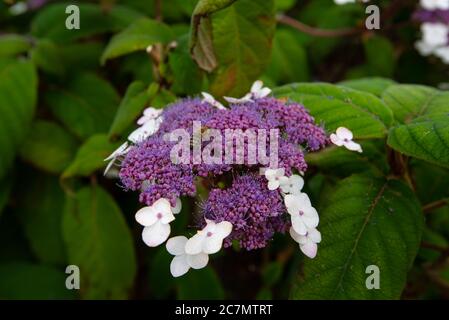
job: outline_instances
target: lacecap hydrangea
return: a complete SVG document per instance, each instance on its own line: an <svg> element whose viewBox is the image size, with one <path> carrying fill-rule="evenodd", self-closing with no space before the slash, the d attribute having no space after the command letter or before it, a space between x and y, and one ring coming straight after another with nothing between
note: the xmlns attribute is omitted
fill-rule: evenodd
<svg viewBox="0 0 449 320"><path fill-rule="evenodd" d="M336 132L328 136L324 128L316 122L304 106L295 102L271 97L271 90L258 81L251 87L251 92L240 99L225 97L229 105L225 106L206 93L199 97L182 99L162 109L147 108L137 122L139 126L117 150L105 160L109 161L105 174L118 165L118 176L124 189L138 192L140 201L144 206L136 214L136 221L143 226L142 239L150 248L166 243L167 250L174 256L170 267L172 275L176 277L185 274L190 268L197 269L207 266L210 255L234 244L246 250L260 249L268 245L275 233L289 233L304 254L310 258L315 258L321 237L318 230L319 216L307 195L303 192L304 182L303 176L307 170L307 164L304 157L305 153L318 151L331 143L355 151L362 151L360 145L353 141L351 131L345 128L338 128ZM198 188L206 189L207 198L196 201L199 214L191 217L189 226L195 226L195 230L186 230L185 234L170 238L171 230L170 224L181 211L181 198L196 197ZM207 149L213 161L205 161L204 154ZM257 132L256 138L252 139L247 132ZM229 139L225 139L230 133L235 134ZM179 148L181 139L185 143Z"/></svg>

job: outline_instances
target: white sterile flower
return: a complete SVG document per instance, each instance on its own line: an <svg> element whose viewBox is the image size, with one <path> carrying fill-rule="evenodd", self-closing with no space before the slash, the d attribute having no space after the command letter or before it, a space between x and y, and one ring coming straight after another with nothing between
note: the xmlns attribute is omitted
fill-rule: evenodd
<svg viewBox="0 0 449 320"><path fill-rule="evenodd" d="M288 212L291 216L292 226L297 233L301 235L305 235L308 228L316 228L319 222L319 217L316 209L312 207L309 197L305 193L301 193L298 195L285 195L284 202Z"/></svg>
<svg viewBox="0 0 449 320"><path fill-rule="evenodd" d="M415 47L420 54L424 56L428 56L432 54L436 49L436 47L434 46L429 45L428 43L421 40L415 43Z"/></svg>
<svg viewBox="0 0 449 320"><path fill-rule="evenodd" d="M218 109L222 109L220 110L226 109L220 102L216 101L214 97L210 94L205 92L202 92L203 100L203 102L206 102L215 107Z"/></svg>
<svg viewBox="0 0 449 320"><path fill-rule="evenodd" d="M202 252L208 254L213 254L217 252L221 249L223 241L232 231L232 225L230 222L224 221L217 223L213 221L205 219L207 224L205 228L199 231L191 238L187 241L185 249L186 253L190 255L194 255L198 254Z"/></svg>
<svg viewBox="0 0 449 320"><path fill-rule="evenodd" d="M435 55L441 59L444 63L449 64L449 46L445 46L447 47L441 47L436 49L434 53Z"/></svg>
<svg viewBox="0 0 449 320"><path fill-rule="evenodd" d="M285 172L285 168L280 168L278 169L266 169L264 175L265 173L265 176L268 181L268 189L271 190L275 190L281 185L288 183L288 178L284 176Z"/></svg>
<svg viewBox="0 0 449 320"><path fill-rule="evenodd" d="M449 37L449 28L446 24L440 23L424 23L421 25L422 37L423 41L428 44L428 46L438 47L447 45Z"/></svg>
<svg viewBox="0 0 449 320"><path fill-rule="evenodd" d="M152 120L156 119L159 117L163 110L162 109L158 109L151 107L147 107L143 112L143 116L138 119L137 124L139 125L143 125L149 121Z"/></svg>
<svg viewBox="0 0 449 320"><path fill-rule="evenodd" d="M292 226L289 231L291 236L299 245L300 249L304 254L310 258L315 258L318 249L317 244L321 242L321 234L316 228L312 228L308 229L305 235L301 235L296 232Z"/></svg>
<svg viewBox="0 0 449 320"><path fill-rule="evenodd" d="M236 98L230 97L225 96L224 99L228 102L234 104L239 104L248 102L252 102L253 100L250 98L252 97L251 93L249 93L244 96L245 97L240 98Z"/></svg>
<svg viewBox="0 0 449 320"><path fill-rule="evenodd" d="M422 7L425 9L430 10L434 10L438 9L445 10L449 10L449 0L421 0L420 2Z"/></svg>
<svg viewBox="0 0 449 320"><path fill-rule="evenodd" d="M105 157L104 161L109 161L108 165L106 167L104 174L105 176L111 168L113 166L117 159L118 158L124 155L129 151L130 147L129 147L127 142L125 142L119 147L110 155L106 158Z"/></svg>
<svg viewBox="0 0 449 320"><path fill-rule="evenodd" d="M272 90L267 87L263 87L263 82L259 80L255 81L251 88L250 94L251 92L251 97L255 99L259 99L267 97L272 91Z"/></svg>
<svg viewBox="0 0 449 320"><path fill-rule="evenodd" d="M352 141L353 137L353 136L352 132L348 129L344 127L339 127L336 131L335 135L334 133L330 135L330 139L332 143L338 146L343 146L349 150L354 151L361 152L359 153L363 152L361 145L357 143Z"/></svg>
<svg viewBox="0 0 449 320"><path fill-rule="evenodd" d="M201 253L193 255L188 255L185 251L185 247L188 240L185 236L178 236L169 239L166 244L167 251L171 254L175 256L171 262L170 267L170 272L174 277L178 277L183 275L188 272L189 268L198 269L204 268L207 265L209 258L206 253Z"/></svg>
<svg viewBox="0 0 449 320"><path fill-rule="evenodd" d="M287 181L280 183L280 187L283 193L288 194L300 194L302 189L304 185L304 181L302 177L298 175L293 175L289 177L288 177Z"/></svg>
<svg viewBox="0 0 449 320"><path fill-rule="evenodd" d="M170 234L171 229L169 223L175 220L169 200L162 198L154 202L152 206L148 206L141 209L136 213L135 218L137 222L145 227L142 233L142 240L150 247L155 247L166 241Z"/></svg>
<svg viewBox="0 0 449 320"><path fill-rule="evenodd" d="M357 1L353 0L334 0L336 4L340 5L350 3L354 3Z"/></svg>
<svg viewBox="0 0 449 320"><path fill-rule="evenodd" d="M140 143L146 139L150 136L157 132L163 120L162 117L158 117L160 118L150 120L145 123L140 127L134 131L128 136L128 140L136 144Z"/></svg>

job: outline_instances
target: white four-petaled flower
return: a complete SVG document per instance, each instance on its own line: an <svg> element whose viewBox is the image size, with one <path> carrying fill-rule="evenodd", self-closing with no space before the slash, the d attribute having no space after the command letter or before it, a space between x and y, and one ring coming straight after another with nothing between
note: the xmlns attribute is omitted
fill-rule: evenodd
<svg viewBox="0 0 449 320"><path fill-rule="evenodd" d="M315 258L318 249L317 244L321 242L321 233L315 228L311 228L307 229L306 233L303 235L298 234L292 226L289 231L291 236L299 245L300 249L304 254L310 258Z"/></svg>
<svg viewBox="0 0 449 320"><path fill-rule="evenodd" d="M173 210L168 199L162 198L154 202L152 206L148 206L141 209L136 213L135 218L138 223L145 227L142 233L142 240L150 247L155 247L166 241L170 234L171 229L169 223L176 219L173 214Z"/></svg>
<svg viewBox="0 0 449 320"><path fill-rule="evenodd" d="M319 222L319 217L317 212L315 208L311 204L309 197L305 193L301 193L297 195L286 195L284 199L285 205L287 210L291 217L292 226L296 232L300 235L305 235L308 229L317 227Z"/></svg>
<svg viewBox="0 0 449 320"><path fill-rule="evenodd" d="M183 236L178 236L169 239L166 244L167 251L171 254L175 256L171 262L170 267L170 272L174 277L178 277L183 275L188 272L189 268L198 269L204 268L207 264L209 259L208 254L202 252L194 255L190 255L186 253L185 249L188 239Z"/></svg>
<svg viewBox="0 0 449 320"><path fill-rule="evenodd" d="M361 154L362 150L361 145L353 141L352 142L353 136L352 132L348 129L344 127L340 127L337 129L335 135L333 132L330 136L330 139L332 143L338 146L343 146L349 150L354 151L360 152Z"/></svg>
<svg viewBox="0 0 449 320"><path fill-rule="evenodd" d="M161 109L157 109L152 107L148 107L143 111L143 115L137 120L137 124L141 126L148 122L148 121L156 119L160 116L163 110Z"/></svg>
<svg viewBox="0 0 449 320"><path fill-rule="evenodd" d="M287 178L287 180L280 184L280 187L283 193L287 194L291 194L295 195L296 194L300 194L302 189L304 185L304 181L302 177L298 175L291 175L291 176Z"/></svg>
<svg viewBox="0 0 449 320"><path fill-rule="evenodd" d="M216 100L215 99L212 95L206 92L202 92L203 100L203 102L207 102L208 103L214 107L218 109L222 110L226 109L221 103Z"/></svg>
<svg viewBox="0 0 449 320"><path fill-rule="evenodd" d="M258 80L253 83L253 84L250 90L250 92L241 98L240 99L231 97L224 97L224 99L230 103L238 104L242 103L251 102L255 99L261 99L266 97L273 91L267 87L263 87L263 82L259 80Z"/></svg>
<svg viewBox="0 0 449 320"><path fill-rule="evenodd" d="M288 178L284 176L285 172L285 168L280 168L278 169L266 169L264 175L265 173L265 176L268 181L268 189L271 190L275 190L281 186L279 185L282 185L288 183Z"/></svg>
<svg viewBox="0 0 449 320"><path fill-rule="evenodd" d="M185 248L185 252L190 255L195 255L200 253L213 254L217 252L221 249L223 241L232 231L232 225L229 221L224 221L217 223L213 221L205 219L207 224L205 228L199 231L191 238L187 242Z"/></svg>
<svg viewBox="0 0 449 320"><path fill-rule="evenodd" d="M148 120L150 121L145 122L142 126L135 130L128 136L128 140L134 143L135 144L137 144L143 141L152 135L157 132L163 120L162 117L157 117L159 118Z"/></svg>

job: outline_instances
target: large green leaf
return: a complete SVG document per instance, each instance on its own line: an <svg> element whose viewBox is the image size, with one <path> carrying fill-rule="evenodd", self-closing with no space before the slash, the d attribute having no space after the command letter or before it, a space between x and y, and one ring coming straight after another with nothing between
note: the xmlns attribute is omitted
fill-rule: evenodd
<svg viewBox="0 0 449 320"><path fill-rule="evenodd" d="M53 40L57 43L67 43L80 38L85 38L97 34L113 31L118 31L124 28L134 21L142 16L139 12L135 11L123 6L115 5L108 10L103 10L100 5L86 3L78 4L80 15L80 29L66 29L65 23L69 15L65 13L66 7L74 3L67 2L65 3L58 3L52 4L38 11L38 13L31 23L31 33L38 38Z"/></svg>
<svg viewBox="0 0 449 320"><path fill-rule="evenodd" d="M96 133L104 133L108 131L114 117L120 99L114 88L105 80L92 73L82 73L74 75L68 83L63 88L53 89L46 92L45 99L46 102L55 116L67 127L67 129L78 137L84 139Z"/></svg>
<svg viewBox="0 0 449 320"><path fill-rule="evenodd" d="M346 80L339 83L340 85L351 88L356 90L368 92L373 94L379 97L381 97L384 91L391 86L396 83L392 80L387 78L373 77L368 78L363 78L351 80Z"/></svg>
<svg viewBox="0 0 449 320"><path fill-rule="evenodd" d="M26 237L35 256L43 263L64 266L66 259L64 244L62 238L61 225L64 206L65 195L59 184L58 178L47 175L31 170L26 170L19 174L20 180L32 177L26 184L22 184L17 188L16 193L21 201L18 203L15 214L19 217Z"/></svg>
<svg viewBox="0 0 449 320"><path fill-rule="evenodd" d="M445 167L449 167L449 114L434 117L430 119L425 119L426 117L416 120L411 123L404 125L400 125L391 129L387 141L390 147L409 156L415 157Z"/></svg>
<svg viewBox="0 0 449 320"><path fill-rule="evenodd" d="M0 297L8 299L74 299L77 291L69 290L65 287L65 283L67 275L61 270L46 266L20 262L0 264Z"/></svg>
<svg viewBox="0 0 449 320"><path fill-rule="evenodd" d="M78 144L75 138L62 127L55 123L43 120L37 120L32 125L27 138L20 149L20 155L23 160L42 170L52 173L61 173L70 163L75 154Z"/></svg>
<svg viewBox="0 0 449 320"><path fill-rule="evenodd" d="M51 74L62 75L65 71L65 66L59 49L52 41L46 40L41 40L36 43L35 47L31 50L30 55L32 60L38 68L42 69L42 70Z"/></svg>
<svg viewBox="0 0 449 320"><path fill-rule="evenodd" d="M383 93L382 98L387 105L391 108L397 121L403 123L407 123L418 117L424 116L447 115L449 114L449 92L444 92L430 87L418 85L395 85L390 87Z"/></svg>
<svg viewBox="0 0 449 320"><path fill-rule="evenodd" d="M106 60L124 55L139 50L145 50L150 45L157 43L167 43L173 40L175 36L169 26L157 21L144 18L137 21L121 32L113 37L105 49L101 58L101 63L104 64Z"/></svg>
<svg viewBox="0 0 449 320"><path fill-rule="evenodd" d="M106 134L98 134L89 138L79 149L73 161L62 174L62 178L67 178L75 176L89 176L97 170L105 166L104 159L114 151L119 145L110 142Z"/></svg>
<svg viewBox="0 0 449 320"><path fill-rule="evenodd" d="M13 56L22 53L26 52L27 50L31 48L31 42L26 37L18 35L12 34L5 35L0 35L0 57L9 56Z"/></svg>
<svg viewBox="0 0 449 320"><path fill-rule="evenodd" d="M37 92L37 76L34 66L29 62L20 61L3 66L0 70L0 149L0 179L7 172L13 161L17 149L22 142L26 135L34 114Z"/></svg>
<svg viewBox="0 0 449 320"><path fill-rule="evenodd" d="M391 124L393 120L392 112L388 108L380 99L370 93L358 91L351 89L323 83L298 83L279 87L274 90L274 94L278 97L283 97L288 98L303 104L315 118L318 123L323 122L327 131L332 131L341 126L346 127L353 131L355 138L380 138L386 135L387 129Z"/></svg>
<svg viewBox="0 0 449 320"><path fill-rule="evenodd" d="M74 198L69 198L64 211L63 222L63 236L67 249L69 263L79 266L81 275L81 287L80 291L83 298L92 299L103 299L126 298L133 284L136 273L136 259L131 234L119 208L112 197L99 186L81 188Z"/></svg>
<svg viewBox="0 0 449 320"><path fill-rule="evenodd" d="M246 93L251 85L261 74L270 61L271 44L275 29L275 12L273 0L260 1L254 0L239 0L229 7L214 14L212 18L213 34L213 45L218 62L218 66L213 75L210 89L213 94L217 96L229 95L238 97Z"/></svg>
<svg viewBox="0 0 449 320"><path fill-rule="evenodd" d="M153 85L148 88L143 82L135 81L129 85L117 111L113 122L109 131L109 135L111 138L122 135L142 112L152 96L153 96L158 89L157 87Z"/></svg>
<svg viewBox="0 0 449 320"><path fill-rule="evenodd" d="M318 254L315 259L305 261L302 278L292 292L292 297L296 299L398 299L405 285L407 273L413 262L419 247L424 221L419 202L409 188L403 183L397 180L377 180L369 177L353 176L340 182L329 196L320 212L321 219L319 229L322 234L322 241L319 245ZM371 265L377 266L380 271L380 288L368 290L366 286L366 280L370 273L366 274L366 268Z"/></svg>

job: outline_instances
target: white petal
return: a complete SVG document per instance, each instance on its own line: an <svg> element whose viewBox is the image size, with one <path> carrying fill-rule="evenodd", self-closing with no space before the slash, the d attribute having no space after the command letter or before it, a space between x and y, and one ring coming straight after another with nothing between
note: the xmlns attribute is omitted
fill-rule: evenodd
<svg viewBox="0 0 449 320"><path fill-rule="evenodd" d="M304 180L301 176L297 175L292 175L289 179L290 184L293 186L293 190L291 191L301 191L304 185Z"/></svg>
<svg viewBox="0 0 449 320"><path fill-rule="evenodd" d="M214 97L210 94L205 92L202 92L203 97L204 97L203 101L204 101L219 109L226 109L220 102L216 101Z"/></svg>
<svg viewBox="0 0 449 320"><path fill-rule="evenodd" d="M169 200L165 198L160 198L151 205L153 206L151 206L156 213L161 213L164 215L172 212L171 206Z"/></svg>
<svg viewBox="0 0 449 320"><path fill-rule="evenodd" d="M103 174L105 177L109 171L114 164L116 160L115 158L111 160L106 167Z"/></svg>
<svg viewBox="0 0 449 320"><path fill-rule="evenodd" d="M135 215L135 220L140 224L143 226L150 226L154 224L155 224L158 219L156 214L150 206L146 206L148 207L144 207L137 211Z"/></svg>
<svg viewBox="0 0 449 320"><path fill-rule="evenodd" d="M209 260L209 256L208 255L204 253L199 253L201 254L193 255L188 255L186 256L188 265L192 268L195 269L200 269L204 268L207 264Z"/></svg>
<svg viewBox="0 0 449 320"><path fill-rule="evenodd" d="M307 237L312 241L315 243L320 243L321 241L321 233L315 228L307 230L309 231Z"/></svg>
<svg viewBox="0 0 449 320"><path fill-rule="evenodd" d="M307 207L303 209L304 215L302 216L301 217L305 225L309 228L314 228L318 226L319 222L319 216L315 208L311 207Z"/></svg>
<svg viewBox="0 0 449 320"><path fill-rule="evenodd" d="M143 125L147 122L153 119L148 116L145 115L141 117L137 120L137 124L141 126L142 125Z"/></svg>
<svg viewBox="0 0 449 320"><path fill-rule="evenodd" d="M217 253L221 248L222 247L223 239L220 235L216 234L215 234L211 236L210 237L206 236L203 243L203 249L202 247L204 253L211 254Z"/></svg>
<svg viewBox="0 0 449 320"><path fill-rule="evenodd" d="M104 159L104 161L108 161L119 156L126 154L128 150L128 144L129 143L125 142L114 151L111 155Z"/></svg>
<svg viewBox="0 0 449 320"><path fill-rule="evenodd" d="M264 98L268 96L269 96L272 91L271 89L267 88L262 88L256 95L257 98Z"/></svg>
<svg viewBox="0 0 449 320"><path fill-rule="evenodd" d="M260 80L258 80L254 82L250 90L252 92L250 93L255 93L260 91L261 90L263 86L263 82Z"/></svg>
<svg viewBox="0 0 449 320"><path fill-rule="evenodd" d="M268 185L268 189L271 190L276 190L279 186L279 184L280 186L279 181L275 180L269 180Z"/></svg>
<svg viewBox="0 0 449 320"><path fill-rule="evenodd" d="M177 214L181 212L182 206L182 204L181 199L177 198L176 197L176 202L175 207L172 207L171 209L173 213L173 214Z"/></svg>
<svg viewBox="0 0 449 320"><path fill-rule="evenodd" d="M285 170L284 168L280 168L276 170L276 176L279 177L283 177L285 174Z"/></svg>
<svg viewBox="0 0 449 320"><path fill-rule="evenodd" d="M307 194L305 193L301 193L295 196L298 198L298 199L300 207L304 208L305 207L311 207L311 202Z"/></svg>
<svg viewBox="0 0 449 320"><path fill-rule="evenodd" d="M294 241L296 241L298 243L302 243L304 238L306 237L304 236L302 236L297 233L294 229L293 227L294 226L290 227L289 232Z"/></svg>
<svg viewBox="0 0 449 320"><path fill-rule="evenodd" d="M167 241L166 246L168 252L173 255L184 255L185 253L185 246L187 242L188 239L184 236L178 236L171 238Z"/></svg>
<svg viewBox="0 0 449 320"><path fill-rule="evenodd" d="M290 193L291 189L291 185L288 183L281 183L280 185L280 189L281 189L283 193L287 194Z"/></svg>
<svg viewBox="0 0 449 320"><path fill-rule="evenodd" d="M139 127L139 128L135 130L128 136L128 140L136 144L140 143L141 142L147 138L144 127Z"/></svg>
<svg viewBox="0 0 449 320"><path fill-rule="evenodd" d="M342 146L344 142L344 141L339 138L338 138L336 134L331 134L330 137L331 142L336 145L338 146Z"/></svg>
<svg viewBox="0 0 449 320"><path fill-rule="evenodd" d="M336 129L336 134L339 139L345 140L351 140L353 139L353 135L351 131L348 129L344 127L340 127Z"/></svg>
<svg viewBox="0 0 449 320"><path fill-rule="evenodd" d="M291 218L292 226L295 232L299 235L306 235L307 233L307 228L303 221L303 219L299 216L292 216Z"/></svg>
<svg viewBox="0 0 449 320"><path fill-rule="evenodd" d="M276 177L277 171L276 169L266 169L264 173L265 176L267 180L272 180Z"/></svg>
<svg viewBox="0 0 449 320"><path fill-rule="evenodd" d="M347 142L345 142L344 145L348 150L360 152L360 153L363 152L361 145L355 142L351 141Z"/></svg>
<svg viewBox="0 0 449 320"><path fill-rule="evenodd" d="M300 199L298 195L291 195L289 194L284 197L284 202L288 212L291 215L296 215L299 213L300 205Z"/></svg>
<svg viewBox="0 0 449 320"><path fill-rule="evenodd" d="M170 234L171 229L169 224L164 224L159 221L156 222L156 223L150 226L144 228L143 232L142 233L142 238L146 245L150 247L155 247L161 244L166 241Z"/></svg>
<svg viewBox="0 0 449 320"><path fill-rule="evenodd" d="M190 268L189 264L188 264L186 255L182 255L180 256L175 256L171 262L170 267L170 271L174 278L175 277L179 277L187 273Z"/></svg>
<svg viewBox="0 0 449 320"><path fill-rule="evenodd" d="M312 242L307 242L306 244L300 245L300 248L303 253L308 257L314 259L317 253L317 244Z"/></svg>
<svg viewBox="0 0 449 320"><path fill-rule="evenodd" d="M191 255L195 255L201 253L203 248L204 235L202 233L198 233L188 240L186 244L185 249L186 254Z"/></svg>
<svg viewBox="0 0 449 320"><path fill-rule="evenodd" d="M223 238L223 239L230 235L231 232L233 227L231 223L227 221L223 221L217 224L216 223L215 234L216 234Z"/></svg>
<svg viewBox="0 0 449 320"><path fill-rule="evenodd" d="M282 176L276 178L278 179L280 185L284 185L288 183L289 183L289 181L288 177Z"/></svg>

